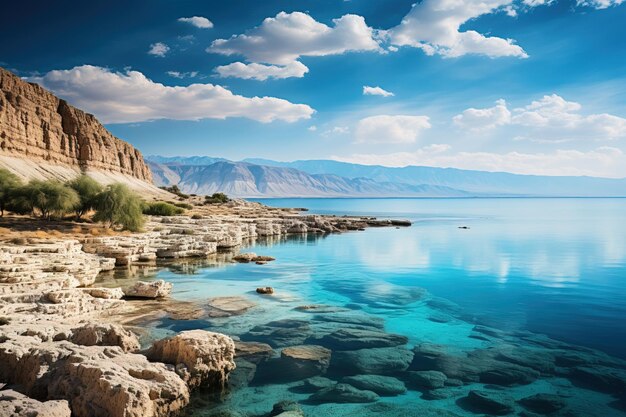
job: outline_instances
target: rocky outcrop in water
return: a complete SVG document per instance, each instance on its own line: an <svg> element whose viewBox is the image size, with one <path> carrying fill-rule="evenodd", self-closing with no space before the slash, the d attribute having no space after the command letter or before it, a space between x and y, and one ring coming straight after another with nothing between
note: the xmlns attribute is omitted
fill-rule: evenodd
<svg viewBox="0 0 626 417"><path fill-rule="evenodd" d="M0 155L11 156L25 159L42 161L54 165L61 165L83 169L92 169L120 173L151 183L152 175L140 152L129 144L115 137L102 126L95 117L72 106L38 85L29 83L8 71L0 67Z"/></svg>

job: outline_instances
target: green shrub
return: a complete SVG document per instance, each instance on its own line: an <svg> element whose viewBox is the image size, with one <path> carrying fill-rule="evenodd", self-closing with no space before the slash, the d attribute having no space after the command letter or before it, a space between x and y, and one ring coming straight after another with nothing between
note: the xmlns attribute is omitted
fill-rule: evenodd
<svg viewBox="0 0 626 417"><path fill-rule="evenodd" d="M205 204L219 204L227 202L231 200L223 193L214 193L213 195L209 196L205 196Z"/></svg>
<svg viewBox="0 0 626 417"><path fill-rule="evenodd" d="M172 204L165 202L156 202L152 203L143 203L143 214L149 215L160 216L173 216L182 214L184 211L184 209Z"/></svg>
<svg viewBox="0 0 626 417"><path fill-rule="evenodd" d="M17 188L18 188L22 185L20 179L16 175L5 169L0 169L0 216L1 218L4 214L5 209L9 209L10 203Z"/></svg>
<svg viewBox="0 0 626 417"><path fill-rule="evenodd" d="M116 225L122 226L125 230L134 231L140 231L144 223L144 218L142 212L142 202L139 197L130 190L127 186L118 183L110 185L99 195L96 205L96 213L93 220L103 223L109 227Z"/></svg>
<svg viewBox="0 0 626 417"><path fill-rule="evenodd" d="M192 208L194 207L190 204L186 203L175 203L174 205L177 207L182 208L188 210L194 209Z"/></svg>
<svg viewBox="0 0 626 417"><path fill-rule="evenodd" d="M96 207L99 194L103 191L103 187L96 181L86 175L82 175L71 182L67 184L78 193L80 200L80 204L75 209L77 218L80 219L83 215Z"/></svg>
<svg viewBox="0 0 626 417"><path fill-rule="evenodd" d="M27 185L16 190L14 194L14 206L24 211L29 208L31 212L39 211L42 218L50 220L54 216L60 217L69 212L74 210L80 203L80 198L78 194L75 190L56 180L49 180L45 181L35 180L31 180Z"/></svg>
<svg viewBox="0 0 626 417"><path fill-rule="evenodd" d="M174 186L166 187L167 186L159 187L162 189L178 196L184 199L188 199L189 197L189 195L182 193L182 192L177 185L172 185Z"/></svg>

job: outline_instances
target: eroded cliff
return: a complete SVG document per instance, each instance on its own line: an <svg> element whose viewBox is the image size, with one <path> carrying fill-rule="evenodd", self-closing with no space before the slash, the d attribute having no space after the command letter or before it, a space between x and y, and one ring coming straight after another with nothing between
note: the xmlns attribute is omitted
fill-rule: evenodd
<svg viewBox="0 0 626 417"><path fill-rule="evenodd" d="M95 117L72 106L38 85L29 83L7 70L0 68L0 155L6 159L17 158L32 162L40 162L46 165L70 167L75 170L90 170L130 176L143 181L152 183L152 175L140 152L129 144L115 137L101 125ZM27 176L26 169L19 174Z"/></svg>

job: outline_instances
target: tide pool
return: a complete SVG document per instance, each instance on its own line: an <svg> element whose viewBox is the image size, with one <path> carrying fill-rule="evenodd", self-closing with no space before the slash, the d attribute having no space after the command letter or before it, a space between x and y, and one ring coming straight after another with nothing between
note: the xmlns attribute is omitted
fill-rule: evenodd
<svg viewBox="0 0 626 417"><path fill-rule="evenodd" d="M173 298L205 305L230 296L233 303L249 303L242 314L221 316L210 313L193 320L164 319L147 324L160 335L198 328L226 333L246 344L265 343L273 349L266 358L240 356L229 393L219 398L198 392L187 414L191 416L269 416L274 404L285 400L296 401L308 416L461 416L496 415L623 416L626 390L626 212L626 199L284 199L259 201L272 206L309 208L309 214L356 215L410 219L414 226L406 228L376 228L334 235L309 235L253 242L243 250L277 258L267 265L223 263L183 263L159 270L153 278L174 282ZM295 364L281 352L285 347L318 345L329 351L330 359ZM258 295L254 289L269 286L277 290L273 296ZM391 396L386 390L392 382L407 389ZM344 392L346 384L357 391Z"/></svg>

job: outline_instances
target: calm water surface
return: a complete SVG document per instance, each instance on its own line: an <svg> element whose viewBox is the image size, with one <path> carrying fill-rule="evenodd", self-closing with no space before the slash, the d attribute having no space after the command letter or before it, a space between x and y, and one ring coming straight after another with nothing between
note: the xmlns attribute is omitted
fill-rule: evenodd
<svg viewBox="0 0 626 417"><path fill-rule="evenodd" d="M242 377L245 366L241 366L232 380L242 381L220 402L198 393L188 415L199 416L265 415L281 400L298 401L309 416L460 416L491 415L489 410L477 409L465 399L470 390L481 390L510 405L509 414L521 416L533 409L518 401L535 394L551 394L563 402L559 416L625 416L626 362L604 356L626 358L626 199L276 199L259 201L274 207L307 207L311 214L357 215L411 219L412 228L382 228L336 235L296 237L252 244L249 250L278 259L268 265L234 264L203 267L187 275L174 268L161 270L156 277L174 282L174 298L204 303L210 297L241 296L257 304L248 314L220 319L207 317L190 321L163 320L153 324L155 332L169 333L198 327L227 333L246 341L270 342L278 358ZM463 379L463 387L447 386L434 391L412 385L411 372L371 371L344 371L343 364L332 362L327 374L335 383L352 374L386 374L406 383L408 391L400 396L382 397L373 404L339 404L332 400L312 402L311 392L303 392L302 378L284 381L273 379L264 367L275 370L281 366L279 350L290 345L323 343L322 337L333 330L323 316L299 311L296 307L315 303L344 308L371 321L384 321L384 331L406 336L409 343L396 349L410 350L428 343L438 344L452 358L472 358L475 374L458 376L440 363L421 365L414 360L408 371L441 370L452 380ZM259 333L268 322L273 330L293 322L270 323L287 319L303 322L287 343ZM270 298L257 295L253 290L260 286L274 286L276 295ZM490 362L484 357L502 359L502 351L508 362ZM475 326L489 326L488 335ZM346 326L337 321L335 330ZM526 381L520 374L533 374Z"/></svg>

